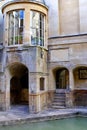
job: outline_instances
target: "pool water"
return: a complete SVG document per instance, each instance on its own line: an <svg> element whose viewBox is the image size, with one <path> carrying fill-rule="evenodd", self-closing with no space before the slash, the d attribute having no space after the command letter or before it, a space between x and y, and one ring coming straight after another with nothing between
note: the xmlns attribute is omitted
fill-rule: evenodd
<svg viewBox="0 0 87 130"><path fill-rule="evenodd" d="M48 121L36 123L31 123L22 125L10 126L0 126L0 130L87 130L87 118L83 117L77 117L75 118L62 119L58 120Z"/></svg>

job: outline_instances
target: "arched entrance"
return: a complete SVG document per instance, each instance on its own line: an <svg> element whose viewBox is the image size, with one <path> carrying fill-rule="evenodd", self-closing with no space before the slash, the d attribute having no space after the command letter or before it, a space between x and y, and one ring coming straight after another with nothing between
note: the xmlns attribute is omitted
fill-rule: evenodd
<svg viewBox="0 0 87 130"><path fill-rule="evenodd" d="M74 93L73 91L74 97L74 105L77 106L83 106L87 107L87 99L86 101L87 97L87 67L85 66L80 66L76 67L73 71L74 77Z"/></svg>
<svg viewBox="0 0 87 130"><path fill-rule="evenodd" d="M67 89L69 85L69 73L67 69L65 68L59 68L61 69L57 69L56 72L56 89Z"/></svg>
<svg viewBox="0 0 87 130"><path fill-rule="evenodd" d="M87 67L83 66L79 66L73 70L74 77L75 87L76 88L87 88Z"/></svg>
<svg viewBox="0 0 87 130"><path fill-rule="evenodd" d="M24 65L20 63L14 63L9 66L9 71L11 76L10 83L10 105L28 105L29 103L29 98L28 93L29 95L28 82L29 82L28 79L28 68Z"/></svg>

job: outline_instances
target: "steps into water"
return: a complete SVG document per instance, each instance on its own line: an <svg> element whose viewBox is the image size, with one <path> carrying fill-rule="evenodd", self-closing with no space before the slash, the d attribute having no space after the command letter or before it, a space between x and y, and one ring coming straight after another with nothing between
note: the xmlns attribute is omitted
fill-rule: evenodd
<svg viewBox="0 0 87 130"><path fill-rule="evenodd" d="M54 96L54 99L52 103L52 108L57 109L64 109L66 107L65 103L66 105L65 101L66 103L66 97L65 92L56 92Z"/></svg>

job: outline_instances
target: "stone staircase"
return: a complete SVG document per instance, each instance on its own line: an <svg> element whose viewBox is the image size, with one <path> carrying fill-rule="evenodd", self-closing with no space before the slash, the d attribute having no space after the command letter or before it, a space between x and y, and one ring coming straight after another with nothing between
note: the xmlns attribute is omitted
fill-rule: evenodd
<svg viewBox="0 0 87 130"><path fill-rule="evenodd" d="M60 93L56 92L54 96L54 99L52 103L52 108L57 109L64 109L66 107L65 103L66 99L65 92L58 92Z"/></svg>

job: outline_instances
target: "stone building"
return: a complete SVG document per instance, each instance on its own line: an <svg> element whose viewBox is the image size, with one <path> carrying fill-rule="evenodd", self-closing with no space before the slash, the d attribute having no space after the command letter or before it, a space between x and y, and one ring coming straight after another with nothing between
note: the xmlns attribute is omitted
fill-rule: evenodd
<svg viewBox="0 0 87 130"><path fill-rule="evenodd" d="M51 107L59 109L61 108L87 106L87 100L86 102L87 96L87 12L86 14L87 8L87 1L85 0L41 0L2 0L0 3L0 110L6 110L11 109L11 105L27 105L30 113L36 113L48 108Z"/></svg>

